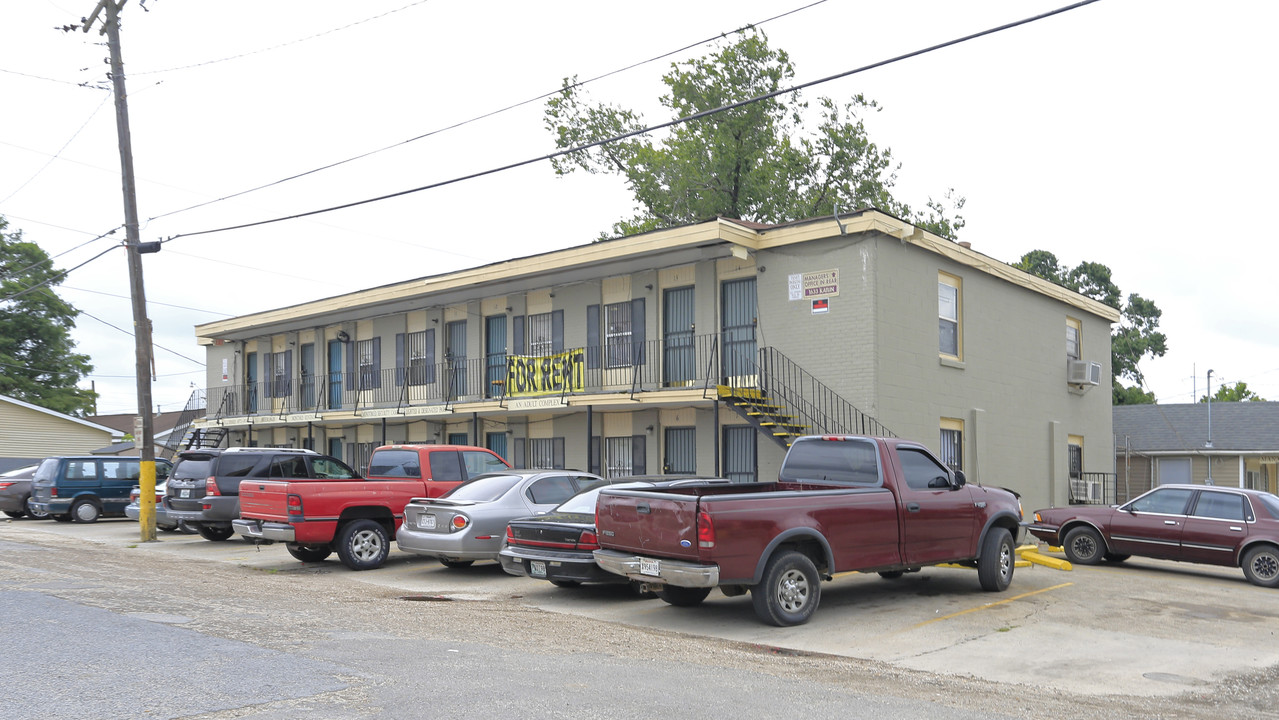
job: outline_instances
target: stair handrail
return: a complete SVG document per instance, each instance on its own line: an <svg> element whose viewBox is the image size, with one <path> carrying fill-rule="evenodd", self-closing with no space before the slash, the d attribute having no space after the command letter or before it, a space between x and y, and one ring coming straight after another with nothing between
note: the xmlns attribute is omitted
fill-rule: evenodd
<svg viewBox="0 0 1279 720"><path fill-rule="evenodd" d="M758 350L759 361L757 367L759 386L775 404L781 405L796 418L796 424L809 426L809 434L859 434L892 437L896 436L875 418L863 412L774 347L763 347Z"/></svg>

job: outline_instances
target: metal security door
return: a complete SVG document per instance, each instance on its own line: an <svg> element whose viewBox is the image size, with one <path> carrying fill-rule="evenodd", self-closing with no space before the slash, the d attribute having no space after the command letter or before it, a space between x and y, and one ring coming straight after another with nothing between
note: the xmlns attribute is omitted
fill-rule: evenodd
<svg viewBox="0 0 1279 720"><path fill-rule="evenodd" d="M329 409L339 409L342 405L343 386L342 369L343 343L337 340L333 340L328 342L328 378L327 405Z"/></svg>
<svg viewBox="0 0 1279 720"><path fill-rule="evenodd" d="M721 322L722 374L724 379L747 378L756 374L756 283L754 278L725 281L722 286Z"/></svg>
<svg viewBox="0 0 1279 720"><path fill-rule="evenodd" d="M694 337L694 287L667 289L663 294L663 381L665 386L686 386L692 384L696 376Z"/></svg>
<svg viewBox="0 0 1279 720"><path fill-rule="evenodd" d="M245 355L245 362L246 408L248 414L253 414L257 412L258 406L258 364L257 359L259 355L255 352L250 352Z"/></svg>
<svg viewBox="0 0 1279 720"><path fill-rule="evenodd" d="M466 345L466 320L447 322L446 331L446 357L448 377L447 400L456 400L460 397L467 394Z"/></svg>
<svg viewBox="0 0 1279 720"><path fill-rule="evenodd" d="M735 483L755 482L757 478L757 457L756 446L757 430L751 426L731 426L724 428L723 443L723 455L724 477Z"/></svg>
<svg viewBox="0 0 1279 720"><path fill-rule="evenodd" d="M314 409L315 405L315 347L313 343L306 343L300 346L300 408L306 410Z"/></svg>
<svg viewBox="0 0 1279 720"><path fill-rule="evenodd" d="M666 428L664 435L664 446L663 473L672 474L696 474L696 451L695 446L696 428Z"/></svg>
<svg viewBox="0 0 1279 720"><path fill-rule="evenodd" d="M486 392L488 397L501 397L506 375L507 329L507 317L503 315L486 317L485 321L486 329L485 333L486 371Z"/></svg>

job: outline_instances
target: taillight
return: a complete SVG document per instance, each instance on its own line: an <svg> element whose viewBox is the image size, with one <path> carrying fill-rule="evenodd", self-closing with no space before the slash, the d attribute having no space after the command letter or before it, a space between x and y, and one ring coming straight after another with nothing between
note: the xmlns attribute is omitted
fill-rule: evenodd
<svg viewBox="0 0 1279 720"><path fill-rule="evenodd" d="M697 522L697 532L698 544L700 548L711 548L715 547L716 542L714 526L710 515L705 510L698 513Z"/></svg>
<svg viewBox="0 0 1279 720"><path fill-rule="evenodd" d="M221 494L218 488L215 477L206 477L205 492L206 495L220 496Z"/></svg>
<svg viewBox="0 0 1279 720"><path fill-rule="evenodd" d="M513 544L515 540L513 531L509 525L508 525L506 529L506 539L509 544Z"/></svg>
<svg viewBox="0 0 1279 720"><path fill-rule="evenodd" d="M130 492L130 501L133 502L139 501L140 497L140 490L135 489Z"/></svg>
<svg viewBox="0 0 1279 720"><path fill-rule="evenodd" d="M295 516L299 517L303 515L303 505L301 495L293 494L288 494L286 500L287 512L291 517Z"/></svg>
<svg viewBox="0 0 1279 720"><path fill-rule="evenodd" d="M583 530L580 535L577 542L577 549L582 550L592 550L600 548L597 535L594 531L588 530Z"/></svg>
<svg viewBox="0 0 1279 720"><path fill-rule="evenodd" d="M0 489L4 489L9 487L9 486L13 484L12 482L0 482Z"/></svg>
<svg viewBox="0 0 1279 720"><path fill-rule="evenodd" d="M55 484L55 486L50 486L50 496L53 497L58 497L58 489Z"/></svg>
<svg viewBox="0 0 1279 720"><path fill-rule="evenodd" d="M466 516L458 514L460 515L454 515L451 521L452 527L456 530L461 530L466 528L469 524L469 520Z"/></svg>

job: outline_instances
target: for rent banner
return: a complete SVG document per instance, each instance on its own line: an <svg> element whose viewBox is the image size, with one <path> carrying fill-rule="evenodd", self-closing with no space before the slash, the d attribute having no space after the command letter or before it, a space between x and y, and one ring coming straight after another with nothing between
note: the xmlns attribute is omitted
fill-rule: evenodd
<svg viewBox="0 0 1279 720"><path fill-rule="evenodd" d="M506 395L516 397L527 397L568 392L581 392L584 387L585 352L581 348L555 354L537 357L517 356L508 356L506 387Z"/></svg>

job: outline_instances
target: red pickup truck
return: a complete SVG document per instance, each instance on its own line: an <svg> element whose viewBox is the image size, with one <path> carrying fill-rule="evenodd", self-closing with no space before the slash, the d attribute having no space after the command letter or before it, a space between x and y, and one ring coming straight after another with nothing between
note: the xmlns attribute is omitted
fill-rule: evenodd
<svg viewBox="0 0 1279 720"><path fill-rule="evenodd" d="M404 508L415 497L437 497L472 477L488 472L508 469L510 464L488 449L473 446L404 444L378 447L371 455L367 477L335 478L248 479L240 482L239 519L232 521L232 529L249 540L262 544L285 542L290 555L304 562L321 562L336 550L342 563L354 571L381 567L388 555L391 541L403 520Z"/></svg>
<svg viewBox="0 0 1279 720"><path fill-rule="evenodd" d="M1014 542L1023 524L1019 499L1010 491L967 484L962 471L951 471L920 444L898 439L857 436L809 436L797 439L787 453L776 482L724 485L692 485L647 489L604 489L599 496L596 521L600 548L593 553L599 567L654 587L665 602L679 606L698 605L715 586L731 597L750 591L757 616L766 623L783 626L806 623L820 602L820 581L846 571L877 572L888 579L944 562L975 566L982 589L1001 592L1010 585L1015 565Z"/></svg>

